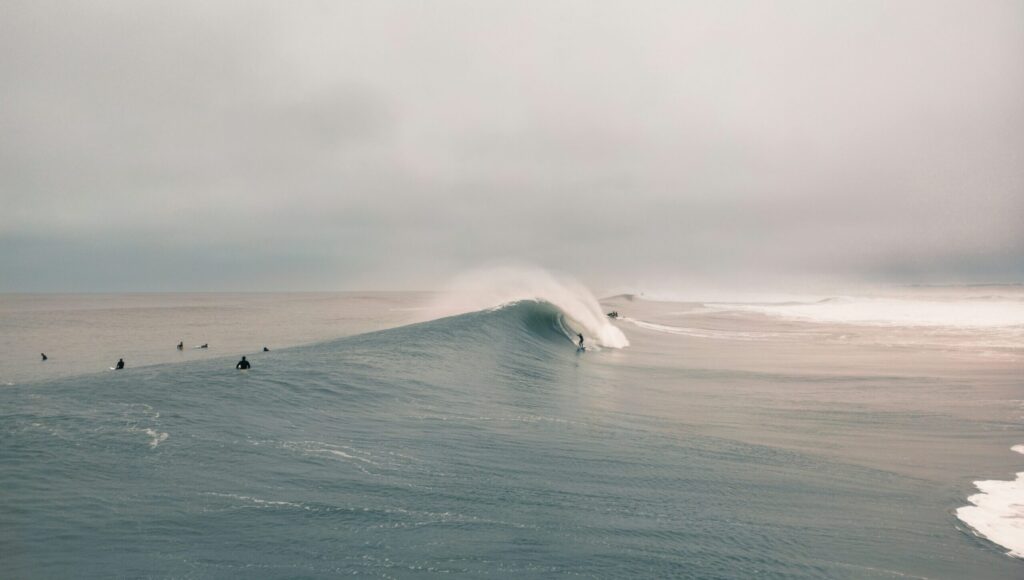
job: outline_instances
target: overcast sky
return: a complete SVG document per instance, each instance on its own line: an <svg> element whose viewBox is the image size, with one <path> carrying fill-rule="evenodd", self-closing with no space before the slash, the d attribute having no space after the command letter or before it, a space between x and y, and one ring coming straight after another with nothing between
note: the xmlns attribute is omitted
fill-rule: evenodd
<svg viewBox="0 0 1024 580"><path fill-rule="evenodd" d="M465 268L508 261L538 264L605 288L695 280L754 285L758 280L817 279L906 283L1024 281L1024 1L588 1L66 2L3 0L0 4L0 291L432 289Z"/></svg>

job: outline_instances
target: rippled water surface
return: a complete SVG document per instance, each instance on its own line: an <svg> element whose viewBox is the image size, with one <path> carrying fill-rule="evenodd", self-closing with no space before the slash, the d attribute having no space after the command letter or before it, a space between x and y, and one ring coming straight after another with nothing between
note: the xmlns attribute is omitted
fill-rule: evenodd
<svg viewBox="0 0 1024 580"><path fill-rule="evenodd" d="M1020 348L947 329L938 337L911 330L844 326L620 297L604 304L624 314L616 323L632 345L579 352L566 335L580 328L553 304L529 302L306 345L251 354L252 370L234 371L235 356L205 358L43 380L24 380L0 389L0 570L5 577L326 577L355 573L388 578L427 576L785 578L1020 578L1024 565L998 544L980 537L956 517L977 479L1009 479L1024 463L1009 447L1024 442ZM421 306L422 296L389 295L347 305L381 328L401 323L396 312Z"/></svg>

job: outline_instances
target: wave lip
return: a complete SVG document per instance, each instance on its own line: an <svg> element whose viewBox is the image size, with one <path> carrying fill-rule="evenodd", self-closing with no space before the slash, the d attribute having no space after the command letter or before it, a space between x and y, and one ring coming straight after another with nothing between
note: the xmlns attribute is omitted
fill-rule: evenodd
<svg viewBox="0 0 1024 580"><path fill-rule="evenodd" d="M973 529L976 533L1008 549L1008 555L1019 558L1024 558L1024 472L1017 472L1015 480L985 480L973 482L980 492L967 498L972 505L961 507L955 512L958 518ZM1024 445L1015 445L1011 450L1024 455Z"/></svg>

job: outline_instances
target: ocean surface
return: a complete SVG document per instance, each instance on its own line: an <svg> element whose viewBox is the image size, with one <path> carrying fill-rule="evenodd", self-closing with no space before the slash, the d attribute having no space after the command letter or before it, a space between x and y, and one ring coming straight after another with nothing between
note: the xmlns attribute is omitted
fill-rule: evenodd
<svg viewBox="0 0 1024 580"><path fill-rule="evenodd" d="M239 355L286 346L293 346L391 327L410 322L432 295L425 293L271 293L0 294L0 386L55 377L81 375L108 369L123 357L129 367ZM183 350L174 348L181 341ZM49 359L42 362L44 352Z"/></svg>
<svg viewBox="0 0 1024 580"><path fill-rule="evenodd" d="M1024 578L1024 321L1024 291L1020 287L914 288L867 296L814 296L782 301L620 295L598 301L585 289L546 278L508 293L445 296L411 293L183 295L0 295L0 578L174 577L179 578L328 577L353 574L385 578L433 577L932 578ZM233 367L243 353L254 365L244 373ZM124 371L107 371L121 356L128 363ZM585 352L572 341L583 332Z"/></svg>

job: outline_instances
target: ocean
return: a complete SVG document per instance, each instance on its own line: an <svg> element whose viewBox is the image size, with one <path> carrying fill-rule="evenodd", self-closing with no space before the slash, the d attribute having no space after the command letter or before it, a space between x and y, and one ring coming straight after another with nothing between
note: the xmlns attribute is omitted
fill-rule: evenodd
<svg viewBox="0 0 1024 580"><path fill-rule="evenodd" d="M904 288L858 296L803 296L785 300L622 294L597 300L586 288L546 278L501 292L275 294L0 295L0 577L11 578L435 577L926 578L1024 578L1024 289L1017 287ZM241 354L253 363L249 371L234 370ZM123 356L126 369L108 371Z"/></svg>

